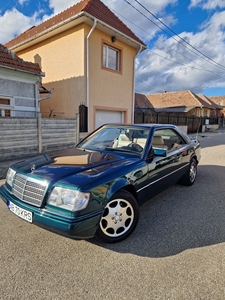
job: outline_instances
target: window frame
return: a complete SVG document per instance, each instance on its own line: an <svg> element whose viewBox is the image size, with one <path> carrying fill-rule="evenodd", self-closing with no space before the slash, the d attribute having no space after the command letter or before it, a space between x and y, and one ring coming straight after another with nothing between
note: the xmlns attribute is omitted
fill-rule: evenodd
<svg viewBox="0 0 225 300"><path fill-rule="evenodd" d="M12 117L13 115L13 110L14 108L12 104L12 98L3 96L0 95L0 100L5 100L9 102L9 104L1 104L0 102L0 117Z"/></svg>
<svg viewBox="0 0 225 300"><path fill-rule="evenodd" d="M174 130L171 128L165 128L161 129L156 129L153 136L160 136L162 137L164 141L164 145L167 146L168 150L167 149L168 153L169 153L182 147L187 145L187 141L175 130ZM172 139L172 137L175 137L174 141L171 142L173 143L166 143L166 139L167 140L170 142ZM173 134L168 134L169 132ZM169 137L169 139L166 138Z"/></svg>
<svg viewBox="0 0 225 300"><path fill-rule="evenodd" d="M122 66L123 50L122 48L111 43L105 40L102 40L102 45L101 50L102 48L101 63L101 68L108 71L119 74L122 74ZM107 66L104 66L104 47L107 47L107 49L111 49L117 52L118 54L117 69L116 70L111 68Z"/></svg>

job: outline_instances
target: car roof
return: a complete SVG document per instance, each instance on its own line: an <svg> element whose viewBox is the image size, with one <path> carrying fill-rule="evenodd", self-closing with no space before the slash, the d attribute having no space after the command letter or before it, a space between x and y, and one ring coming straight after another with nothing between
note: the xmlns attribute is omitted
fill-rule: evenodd
<svg viewBox="0 0 225 300"><path fill-rule="evenodd" d="M129 126L140 127L149 129L151 128L152 130L152 128L156 129L165 128L177 128L177 126L170 124L156 124L152 123L150 124L134 124L130 123L126 124L118 123L107 123L101 126L125 126L123 127Z"/></svg>

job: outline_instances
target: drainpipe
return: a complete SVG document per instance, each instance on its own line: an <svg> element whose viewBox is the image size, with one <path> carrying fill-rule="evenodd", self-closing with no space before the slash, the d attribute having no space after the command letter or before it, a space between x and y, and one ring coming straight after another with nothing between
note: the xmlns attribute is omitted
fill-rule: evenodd
<svg viewBox="0 0 225 300"><path fill-rule="evenodd" d="M35 100L36 112L39 112L39 100L38 102L39 96L39 84L41 81L42 80L40 76L39 80L35 83Z"/></svg>
<svg viewBox="0 0 225 300"><path fill-rule="evenodd" d="M86 39L86 99L87 113L88 127L87 129L89 133L89 85L90 81L89 76L89 39L96 26L97 22L97 20L95 17L94 22L94 23Z"/></svg>
<svg viewBox="0 0 225 300"><path fill-rule="evenodd" d="M38 108L40 112L40 107L39 102L50 98L52 95L54 91L54 88L52 88L49 92L47 96L40 98L38 98Z"/></svg>
<svg viewBox="0 0 225 300"><path fill-rule="evenodd" d="M53 88L46 97L40 98L39 97L39 83L41 82L41 78L36 82L35 87L35 96L36 104L37 122L37 126L38 144L38 153L42 153L43 148L42 141L42 125L40 107L40 101L45 100L51 97L52 94L54 90Z"/></svg>
<svg viewBox="0 0 225 300"><path fill-rule="evenodd" d="M140 47L134 58L134 68L133 75L134 73L133 78L133 98L132 103L133 101L132 106L131 121L133 124L134 122L134 117L135 101L135 61L137 57L141 51L142 49L142 45L140 45Z"/></svg>

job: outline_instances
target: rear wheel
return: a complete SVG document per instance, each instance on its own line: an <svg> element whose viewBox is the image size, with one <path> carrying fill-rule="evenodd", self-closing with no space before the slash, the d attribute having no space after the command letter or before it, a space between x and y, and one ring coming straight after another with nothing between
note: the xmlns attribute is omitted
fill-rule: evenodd
<svg viewBox="0 0 225 300"><path fill-rule="evenodd" d="M111 243L118 242L124 239L130 235L133 231L138 223L139 215L139 207L133 195L128 192L124 190L116 192L107 204L104 211L103 215L100 221L99 227L96 233L96 237L104 242Z"/></svg>
<svg viewBox="0 0 225 300"><path fill-rule="evenodd" d="M191 186L195 181L197 176L197 163L196 159L192 158L190 162L189 167L185 175L180 181L180 183L187 186Z"/></svg>

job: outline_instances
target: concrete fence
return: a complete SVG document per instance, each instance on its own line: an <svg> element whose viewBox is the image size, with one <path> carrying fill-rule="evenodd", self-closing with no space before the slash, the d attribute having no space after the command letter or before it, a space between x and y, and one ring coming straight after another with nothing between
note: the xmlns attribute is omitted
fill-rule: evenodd
<svg viewBox="0 0 225 300"><path fill-rule="evenodd" d="M4 117L0 118L0 161L6 159L14 158L24 156L29 156L44 152L59 150L74 146L79 142L79 121L78 116L73 119L42 118L40 113L37 118L24 118L10 117L8 118Z"/></svg>

